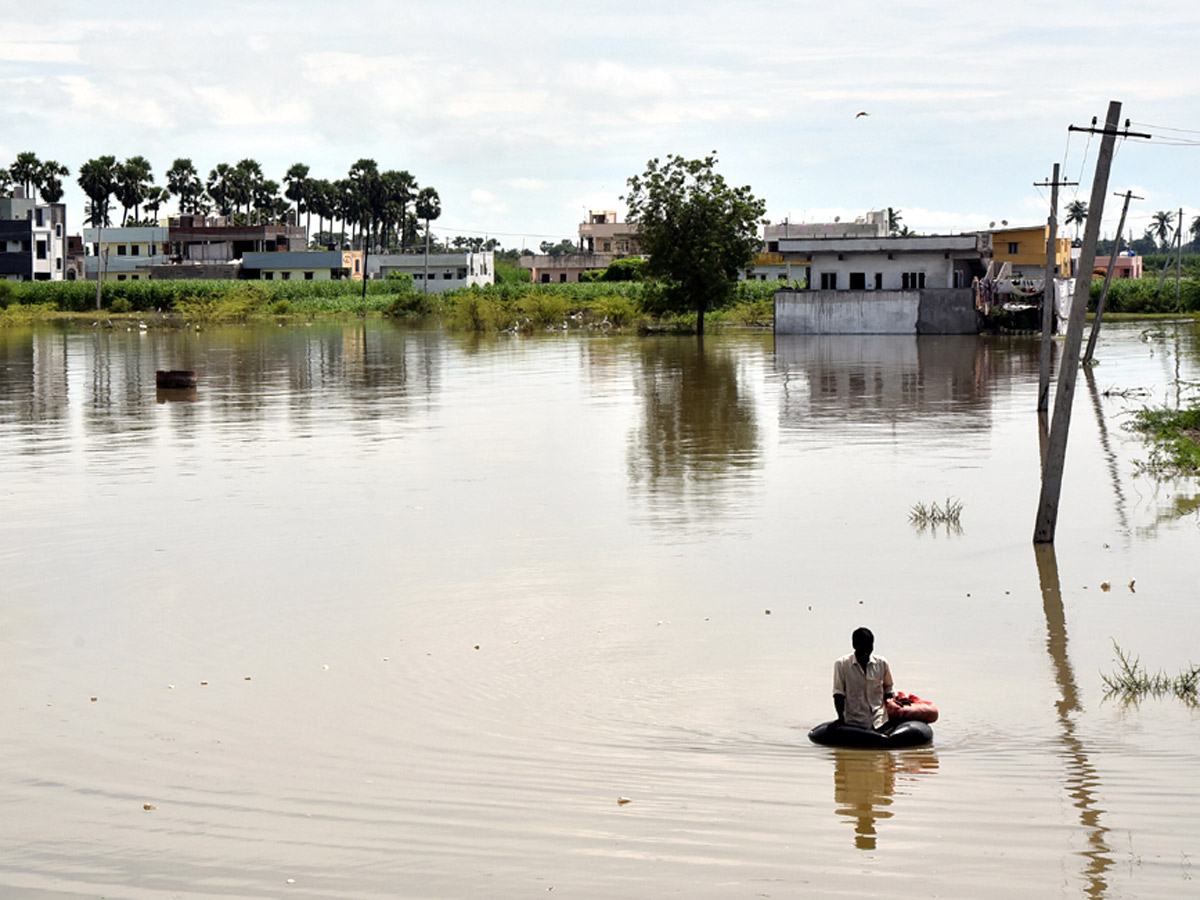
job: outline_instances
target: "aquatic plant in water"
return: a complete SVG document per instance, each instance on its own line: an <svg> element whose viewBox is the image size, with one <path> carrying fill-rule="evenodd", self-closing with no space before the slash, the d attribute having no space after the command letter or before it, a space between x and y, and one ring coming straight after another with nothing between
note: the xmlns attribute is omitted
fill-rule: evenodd
<svg viewBox="0 0 1200 900"><path fill-rule="evenodd" d="M1137 658L1122 650L1114 639L1113 644L1118 660L1118 670L1112 674L1100 673L1105 689L1105 699L1115 697L1126 703L1134 703L1146 696L1160 697L1172 695L1192 706L1200 705L1198 690L1200 686L1200 665L1190 664L1188 668L1171 677L1161 670L1151 676Z"/></svg>

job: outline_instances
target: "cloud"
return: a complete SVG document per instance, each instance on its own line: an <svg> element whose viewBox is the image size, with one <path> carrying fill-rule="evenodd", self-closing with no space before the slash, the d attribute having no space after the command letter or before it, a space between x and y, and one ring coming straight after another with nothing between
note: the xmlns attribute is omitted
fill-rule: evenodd
<svg viewBox="0 0 1200 900"><path fill-rule="evenodd" d="M223 85L197 86L193 91L207 105L215 123L222 126L303 125L312 120L311 109L305 101L280 97L272 93L265 96L257 96L244 89L235 90Z"/></svg>

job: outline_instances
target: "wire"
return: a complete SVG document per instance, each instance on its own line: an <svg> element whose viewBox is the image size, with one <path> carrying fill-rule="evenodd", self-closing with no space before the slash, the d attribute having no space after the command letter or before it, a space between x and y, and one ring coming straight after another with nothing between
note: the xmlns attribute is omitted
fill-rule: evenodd
<svg viewBox="0 0 1200 900"><path fill-rule="evenodd" d="M1200 134L1200 130L1175 128L1168 126L1155 125L1147 123L1130 123L1133 125L1144 128L1155 129L1165 131L1171 131L1192 134Z"/></svg>

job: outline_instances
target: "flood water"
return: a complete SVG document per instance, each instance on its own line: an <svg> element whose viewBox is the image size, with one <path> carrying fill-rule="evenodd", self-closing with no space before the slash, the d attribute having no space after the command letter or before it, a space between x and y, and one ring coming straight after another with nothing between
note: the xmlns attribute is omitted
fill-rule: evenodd
<svg viewBox="0 0 1200 900"><path fill-rule="evenodd" d="M1106 324L1092 378L1078 380L1056 545L1036 552L1031 541L1039 492L1036 338L779 337L757 333L685 339L575 333L482 339L355 322L181 332L0 329L0 898L310 898L627 897L1196 897L1200 870L1200 713L1173 697L1128 706L1104 698L1101 674L1115 670L1114 641L1154 672L1200 662L1200 485L1135 475L1146 448L1122 426L1132 408L1186 398L1200 375L1194 324ZM832 715L831 668L857 625L870 625L901 689L930 698L942 709L933 747L887 754L812 746L806 730ZM954 497L963 502L959 529L914 527L910 507ZM196 369L195 394L158 395L154 371Z"/></svg>

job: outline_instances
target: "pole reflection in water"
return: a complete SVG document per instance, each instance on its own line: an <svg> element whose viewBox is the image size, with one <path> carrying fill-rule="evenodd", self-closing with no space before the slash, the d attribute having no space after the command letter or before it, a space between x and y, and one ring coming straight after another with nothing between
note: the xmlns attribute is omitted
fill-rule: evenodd
<svg viewBox="0 0 1200 900"><path fill-rule="evenodd" d="M1121 485L1121 479L1116 456L1113 450L1107 428L1106 421L1092 367L1085 367L1084 372L1096 417L1100 444L1104 454L1113 489L1116 513L1123 533L1128 541L1130 528L1125 509L1126 502Z"/></svg>
<svg viewBox="0 0 1200 900"><path fill-rule="evenodd" d="M1066 624L1055 551L1052 543L1034 544L1047 628L1047 650L1050 656L1061 697L1056 706L1061 728L1060 737L1066 769L1066 788L1079 812L1080 822L1086 833L1087 847L1082 853L1085 858L1084 874L1087 896L1096 900L1105 896L1108 886L1106 874L1113 864L1111 852L1106 842L1108 830L1101 821L1104 811L1096 806L1096 793L1099 787L1098 774L1090 762L1082 742L1076 735L1072 714L1081 710L1074 677L1068 654Z"/></svg>
<svg viewBox="0 0 1200 900"><path fill-rule="evenodd" d="M898 752L882 750L835 749L834 796L836 814L853 820L856 848L860 850L875 850L877 840L876 820L893 818L893 798L897 791L897 782L914 781L921 776L938 771L938 758L932 750Z"/></svg>

